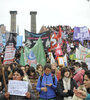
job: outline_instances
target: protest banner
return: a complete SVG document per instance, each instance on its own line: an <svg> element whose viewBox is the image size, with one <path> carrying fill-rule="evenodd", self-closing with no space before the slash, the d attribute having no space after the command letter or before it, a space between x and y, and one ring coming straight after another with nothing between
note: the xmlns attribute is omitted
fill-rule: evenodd
<svg viewBox="0 0 90 100"><path fill-rule="evenodd" d="M85 64L87 64L89 69L90 69L90 59L89 55L90 53L90 49L86 48L79 44L79 49L76 49L76 58L80 60L76 60L80 62L82 61L87 63Z"/></svg>
<svg viewBox="0 0 90 100"><path fill-rule="evenodd" d="M7 33L6 37L7 39L6 45L14 45L15 48L16 46L16 41L17 33Z"/></svg>
<svg viewBox="0 0 90 100"><path fill-rule="evenodd" d="M8 45L10 46L6 46L5 55L4 59L3 64L9 64L13 62L15 54L15 50L17 50L12 46L14 45Z"/></svg>
<svg viewBox="0 0 90 100"><path fill-rule="evenodd" d="M42 41L44 48L45 49L46 49L50 47L50 32L48 31L44 32L39 34L38 32L38 34L30 32L26 30L25 31L25 45L30 48L31 48L35 45L39 38L41 38L43 42Z"/></svg>

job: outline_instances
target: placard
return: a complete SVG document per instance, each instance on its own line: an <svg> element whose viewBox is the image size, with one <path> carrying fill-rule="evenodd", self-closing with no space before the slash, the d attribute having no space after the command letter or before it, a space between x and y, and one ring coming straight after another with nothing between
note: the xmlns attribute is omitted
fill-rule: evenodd
<svg viewBox="0 0 90 100"><path fill-rule="evenodd" d="M60 66L64 66L64 57L58 57L58 63Z"/></svg>
<svg viewBox="0 0 90 100"><path fill-rule="evenodd" d="M6 46L5 53L5 55L4 59L3 64L11 64L14 60L15 55L15 51L16 49L12 46L14 45L8 45L10 46Z"/></svg>
<svg viewBox="0 0 90 100"><path fill-rule="evenodd" d="M10 95L12 95L25 96L27 95L25 95L28 90L28 82L27 81L23 81L13 80L9 80L8 89L8 93L9 91Z"/></svg>

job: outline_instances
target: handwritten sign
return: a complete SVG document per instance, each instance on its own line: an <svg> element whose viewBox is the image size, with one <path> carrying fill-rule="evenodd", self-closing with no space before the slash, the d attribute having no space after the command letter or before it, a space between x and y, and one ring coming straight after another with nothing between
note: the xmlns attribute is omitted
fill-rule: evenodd
<svg viewBox="0 0 90 100"><path fill-rule="evenodd" d="M28 90L28 82L24 81L10 80L9 81L8 88L8 93L9 91L10 95L12 95L25 96L27 95L25 95Z"/></svg>

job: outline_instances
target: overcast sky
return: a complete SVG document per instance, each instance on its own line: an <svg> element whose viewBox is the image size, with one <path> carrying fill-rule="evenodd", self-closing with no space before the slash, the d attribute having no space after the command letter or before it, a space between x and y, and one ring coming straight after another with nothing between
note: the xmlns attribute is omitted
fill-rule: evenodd
<svg viewBox="0 0 90 100"><path fill-rule="evenodd" d="M0 0L0 24L4 24L5 25L7 30L10 31L10 20L11 16L10 15L10 11L17 11L17 13L18 13L16 17L17 19L16 25L20 26L19 27L19 31L21 35L24 34L24 29L28 30L29 32L31 29L31 24L30 26L31 20L30 11L37 11L36 19L37 27L37 34L42 26L43 25L47 26L50 25L55 26L60 24L61 25L68 25L72 27L77 26L88 26L86 27L90 28L90 2L89 2L86 0Z"/></svg>

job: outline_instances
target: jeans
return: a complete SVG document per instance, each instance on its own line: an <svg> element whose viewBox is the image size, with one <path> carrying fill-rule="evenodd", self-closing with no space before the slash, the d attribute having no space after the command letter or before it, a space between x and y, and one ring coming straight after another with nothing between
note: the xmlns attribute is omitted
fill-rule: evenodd
<svg viewBox="0 0 90 100"><path fill-rule="evenodd" d="M47 99L41 98L37 99L40 100L56 100L56 98Z"/></svg>

